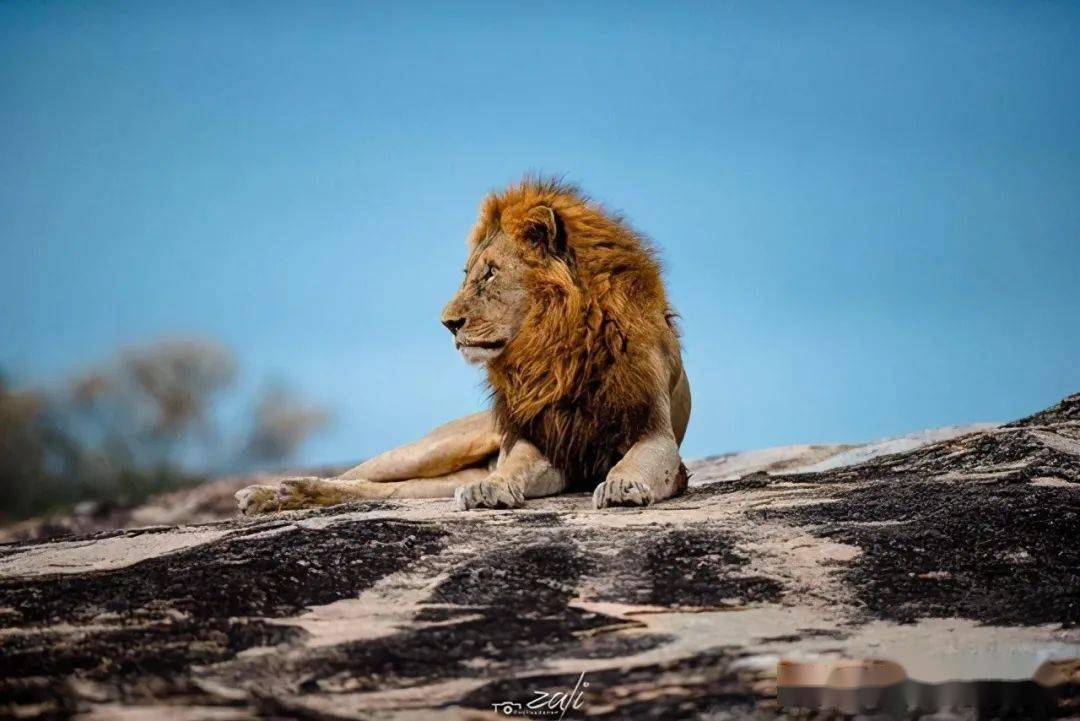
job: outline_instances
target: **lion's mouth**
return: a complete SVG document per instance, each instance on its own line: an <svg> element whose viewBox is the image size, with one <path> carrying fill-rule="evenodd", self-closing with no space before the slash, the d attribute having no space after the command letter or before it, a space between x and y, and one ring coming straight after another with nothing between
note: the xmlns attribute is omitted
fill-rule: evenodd
<svg viewBox="0 0 1080 721"><path fill-rule="evenodd" d="M506 345L506 341L500 340L495 341L457 341L455 344L459 350L468 348L477 349L496 350L500 349Z"/></svg>
<svg viewBox="0 0 1080 721"><path fill-rule="evenodd" d="M506 341L459 341L455 342L456 347L468 363L476 365L487 363L501 354L502 350L506 346Z"/></svg>

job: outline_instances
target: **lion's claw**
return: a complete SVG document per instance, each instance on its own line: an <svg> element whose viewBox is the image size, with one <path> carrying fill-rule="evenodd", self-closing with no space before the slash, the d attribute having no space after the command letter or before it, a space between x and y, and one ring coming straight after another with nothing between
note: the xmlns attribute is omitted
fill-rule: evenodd
<svg viewBox="0 0 1080 721"><path fill-rule="evenodd" d="M644 482L633 479L609 477L606 481L597 486L593 494L594 507L598 509L617 506L650 506L654 501L652 490Z"/></svg>
<svg viewBox="0 0 1080 721"><path fill-rule="evenodd" d="M246 515L252 515L277 511L279 506L277 487L265 485L251 485L239 490L234 494L240 513Z"/></svg>
<svg viewBox="0 0 1080 721"><path fill-rule="evenodd" d="M520 486L502 479L489 478L484 480L460 486L455 491L455 501L459 510L467 510L479 508L512 508L524 504L524 493Z"/></svg>

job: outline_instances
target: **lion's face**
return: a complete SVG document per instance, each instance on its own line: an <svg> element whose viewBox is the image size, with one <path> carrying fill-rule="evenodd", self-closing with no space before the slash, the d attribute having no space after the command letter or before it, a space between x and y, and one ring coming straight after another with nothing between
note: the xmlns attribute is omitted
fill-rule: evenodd
<svg viewBox="0 0 1080 721"><path fill-rule="evenodd" d="M464 270L465 276L462 286L443 310L441 321L454 336L455 346L469 363L477 364L487 363L498 357L519 332L527 315L530 303L525 280L529 269L518 251L514 240L503 232L496 232L489 236L471 251Z"/></svg>

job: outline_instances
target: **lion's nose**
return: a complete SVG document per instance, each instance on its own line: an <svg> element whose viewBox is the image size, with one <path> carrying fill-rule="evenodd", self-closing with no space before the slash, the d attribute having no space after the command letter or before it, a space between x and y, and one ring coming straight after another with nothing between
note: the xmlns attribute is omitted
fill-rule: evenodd
<svg viewBox="0 0 1080 721"><path fill-rule="evenodd" d="M442 323L452 334L456 335L457 331L461 329L465 323L465 319L453 317L451 318L443 318Z"/></svg>

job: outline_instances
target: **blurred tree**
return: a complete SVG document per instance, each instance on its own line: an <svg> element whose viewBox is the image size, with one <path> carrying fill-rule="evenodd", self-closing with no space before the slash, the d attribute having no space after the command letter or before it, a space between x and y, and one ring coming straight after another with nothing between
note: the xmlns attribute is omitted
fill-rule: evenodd
<svg viewBox="0 0 1080 721"><path fill-rule="evenodd" d="M253 426L244 451L245 458L252 464L279 463L293 456L302 443L315 431L325 426L328 421L328 414L321 408L305 402L278 384L264 391L255 404L253 416Z"/></svg>
<svg viewBox="0 0 1080 721"><path fill-rule="evenodd" d="M240 471L287 461L312 434L327 423L327 412L276 385L259 396L253 404L249 433L236 435L222 465L219 458L224 436L217 427L218 407L225 393L233 387L238 373L232 353L220 344L202 339L172 339L122 350L109 362L75 375L60 392L16 391L0 375L0 518L22 518L89 500L112 504L134 504L151 494L198 482L217 465Z"/></svg>
<svg viewBox="0 0 1080 721"><path fill-rule="evenodd" d="M62 428L47 397L43 393L30 391L16 392L9 387L4 378L0 375L0 515L19 517L46 510L55 505L63 505L75 502L80 494L78 483L65 488L61 481L81 466L81 454L77 444Z"/></svg>
<svg viewBox="0 0 1080 721"><path fill-rule="evenodd" d="M220 344L201 339L171 339L141 347L124 349L109 363L76 376L69 384L66 400L72 410L73 431L83 444L102 454L111 463L139 468L182 464L178 455L188 445L214 446L220 436L213 424L212 408L222 392L231 387L237 375L232 353Z"/></svg>

